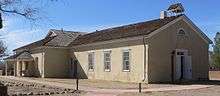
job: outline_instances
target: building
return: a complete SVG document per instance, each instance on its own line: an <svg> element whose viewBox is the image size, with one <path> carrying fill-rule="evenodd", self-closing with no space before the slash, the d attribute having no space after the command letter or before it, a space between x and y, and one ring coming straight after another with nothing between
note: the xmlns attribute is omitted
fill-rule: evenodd
<svg viewBox="0 0 220 96"><path fill-rule="evenodd" d="M9 62L13 62L14 66L15 76L32 76L48 78L49 77L54 77L58 78L62 77L88 79L97 79L114 81L133 82L143 82L147 83L158 82L171 82L183 80L192 80L209 79L209 58L208 52L209 46L212 42L186 15L168 16L163 13L159 19L152 20L123 26L96 31L91 33L75 32L68 32L60 30L50 30L47 36L41 40L19 48L14 50L16 54L6 59Z"/></svg>
<svg viewBox="0 0 220 96"><path fill-rule="evenodd" d="M45 38L27 45L16 49L14 51L15 53L16 54L5 59L7 61L7 65L14 65L14 70L15 76L28 76L48 78L57 77L55 78L62 77L68 77L69 75L69 69L70 55L69 50L67 46L77 37L86 33L78 32L74 32L59 30L51 29L53 30L49 30L48 34Z"/></svg>

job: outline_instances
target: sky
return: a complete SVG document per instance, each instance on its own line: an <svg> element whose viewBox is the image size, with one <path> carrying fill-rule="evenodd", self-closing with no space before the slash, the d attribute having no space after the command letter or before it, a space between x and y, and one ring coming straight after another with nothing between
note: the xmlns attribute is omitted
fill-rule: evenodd
<svg viewBox="0 0 220 96"><path fill-rule="evenodd" d="M0 29L0 33L1 37L4 41L8 47L8 52L12 54L12 50L19 47L35 41L44 38L47 33L49 29L61 29L73 31L92 32L94 31L117 26L146 21L159 18L160 14L160 11L165 10L169 7L169 5L174 3L181 2L185 9L185 13L212 41L217 31L220 32L220 15L219 8L220 0L59 0L56 2L50 2L42 5L36 4L34 5L40 6L41 10L41 15L43 19L38 21L37 23L31 23L27 20L22 17L14 15L10 16L4 16L4 28Z"/></svg>

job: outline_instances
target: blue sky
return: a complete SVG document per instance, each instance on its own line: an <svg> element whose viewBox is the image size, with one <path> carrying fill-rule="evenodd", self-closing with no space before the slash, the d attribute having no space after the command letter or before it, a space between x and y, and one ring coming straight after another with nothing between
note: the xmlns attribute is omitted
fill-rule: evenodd
<svg viewBox="0 0 220 96"><path fill-rule="evenodd" d="M17 16L4 16L4 28L0 30L2 37L8 46L9 53L13 49L43 38L47 33L49 29L60 29L76 31L91 32L93 31L116 26L133 23L145 21L152 19L159 18L160 11L167 9L170 4L178 2L182 3L186 10L185 14L200 28L209 36L212 40L216 32L220 31L220 20L219 5L220 1L214 0L58 0L58 2L49 3L41 6L42 10L42 15L43 19L38 22L36 26L31 24L26 20L21 17Z"/></svg>

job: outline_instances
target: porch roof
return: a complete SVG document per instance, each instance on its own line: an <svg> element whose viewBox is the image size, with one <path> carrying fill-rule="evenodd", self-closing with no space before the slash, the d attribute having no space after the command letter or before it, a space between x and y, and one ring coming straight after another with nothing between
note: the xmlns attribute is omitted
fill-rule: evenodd
<svg viewBox="0 0 220 96"><path fill-rule="evenodd" d="M24 51L13 55L9 57L4 59L4 60L8 61L12 61L21 60L29 61L33 60L33 57L32 57L30 52L26 51Z"/></svg>

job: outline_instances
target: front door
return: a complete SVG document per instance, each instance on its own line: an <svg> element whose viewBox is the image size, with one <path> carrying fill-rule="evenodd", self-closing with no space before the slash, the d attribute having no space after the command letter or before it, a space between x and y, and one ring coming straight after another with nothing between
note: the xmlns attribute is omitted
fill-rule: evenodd
<svg viewBox="0 0 220 96"><path fill-rule="evenodd" d="M175 67L176 65L175 70L176 68L175 73L175 80L188 80L192 79L192 71L191 60L191 56L188 56L188 51L186 50L176 50L176 63Z"/></svg>

